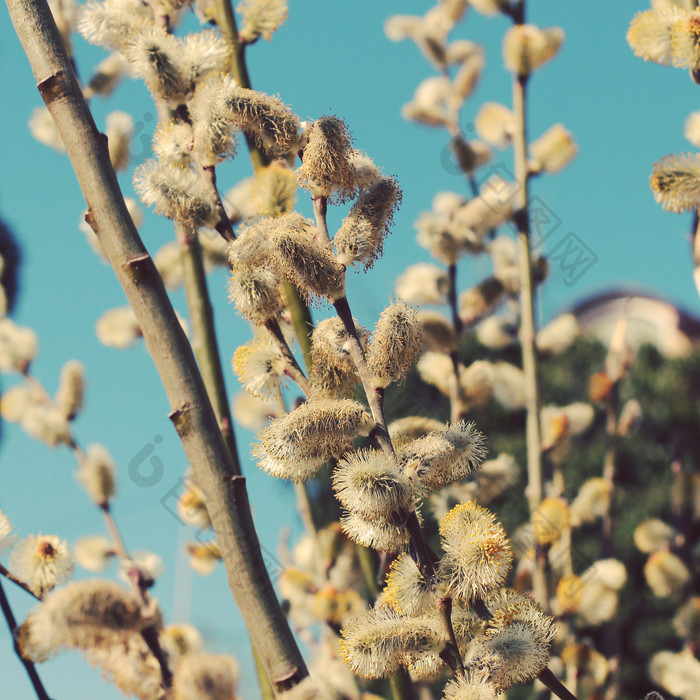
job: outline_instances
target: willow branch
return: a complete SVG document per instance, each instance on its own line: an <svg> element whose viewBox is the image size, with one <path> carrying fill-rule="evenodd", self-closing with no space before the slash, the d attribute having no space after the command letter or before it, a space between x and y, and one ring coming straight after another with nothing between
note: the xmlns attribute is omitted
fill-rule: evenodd
<svg viewBox="0 0 700 700"><path fill-rule="evenodd" d="M215 166L203 166L201 169L205 182L212 196L219 219L215 226L215 230L228 242L235 240L235 234L230 220L226 212L217 184L216 173Z"/></svg>
<svg viewBox="0 0 700 700"><path fill-rule="evenodd" d="M308 672L277 599L264 563L251 515L244 478L236 475L235 465L223 439L190 346L179 324L160 277L131 220L109 159L106 139L98 132L78 84L45 0L7 0L11 18L31 64L41 94L62 137L88 206L88 221L94 229L134 311L148 348L163 383L171 409L170 417L179 435L198 484L202 490L222 553L231 589L274 688L280 690L291 687L305 677Z"/></svg>
<svg viewBox="0 0 700 700"><path fill-rule="evenodd" d="M323 196L313 197L313 207L317 228L317 236L321 244L330 247L331 241L326 219L327 209L327 197Z"/></svg>
<svg viewBox="0 0 700 700"><path fill-rule="evenodd" d="M513 138L515 179L518 189L515 200L515 221L518 229L517 242L520 285L520 324L519 335L525 380L527 466L528 481L527 493L531 514L535 511L542 498L542 464L539 383L535 343L534 291L531 257L530 224L528 207L529 191L529 173L527 161L527 117L526 104L528 75L513 74L513 109L515 117L515 128ZM533 592L537 602L546 607L548 598L545 572L538 562L533 575ZM521 0L514 18L517 24L525 22L525 0Z"/></svg>
<svg viewBox="0 0 700 700"><path fill-rule="evenodd" d="M242 474L235 437L214 322L213 310L210 299L199 240L196 234L187 231L180 225L176 223L175 230L180 250L183 269L183 279L193 337L192 344L202 377L222 434L233 461L234 473L238 475Z"/></svg>
<svg viewBox="0 0 700 700"><path fill-rule="evenodd" d="M7 598L1 580L0 582L0 608L6 621L11 636L13 640L13 646L15 653L24 667L36 694L38 700L51 700L46 691L40 678L33 662L23 657L16 637L17 625L8 599Z"/></svg>
<svg viewBox="0 0 700 700"><path fill-rule="evenodd" d="M217 23L223 36L231 44L231 51L230 72L233 78L240 87L251 89L251 84L245 57L246 44L241 42L232 5L231 0L214 0ZM254 140L249 134L245 133L246 140L253 168L255 172L266 166L269 162Z"/></svg>
<svg viewBox="0 0 700 700"><path fill-rule="evenodd" d="M36 599L41 601L41 598L24 582L15 576L7 569L0 563L0 576L4 576L8 580L10 581L30 595Z"/></svg>
<svg viewBox="0 0 700 700"><path fill-rule="evenodd" d="M459 677L464 677L465 671L462 659L452 623L452 612L453 602L451 597L444 597L439 599L438 604L438 612L449 641L446 651L451 662L450 664L455 674Z"/></svg>
<svg viewBox="0 0 700 700"><path fill-rule="evenodd" d="M232 6L231 0L215 0L217 23L223 35L229 42L232 48L232 54L230 66L231 75L240 86L248 89L252 88L245 56L246 45L240 39ZM283 282L283 293L286 305L290 312L294 329L302 351L307 370L311 369L310 344L310 337L313 325L309 309L294 286ZM246 133L245 136L254 172L257 172L269 164L269 160L260 149L253 138Z"/></svg>
<svg viewBox="0 0 700 700"><path fill-rule="evenodd" d="M538 678L551 692L562 700L577 700L576 696L569 691L554 674L549 668L545 668L538 676Z"/></svg>
<svg viewBox="0 0 700 700"><path fill-rule="evenodd" d="M265 326L272 336L287 364L286 372L297 384L306 397L311 397L314 392L312 387L306 376L296 360L276 319L269 319L265 324Z"/></svg>

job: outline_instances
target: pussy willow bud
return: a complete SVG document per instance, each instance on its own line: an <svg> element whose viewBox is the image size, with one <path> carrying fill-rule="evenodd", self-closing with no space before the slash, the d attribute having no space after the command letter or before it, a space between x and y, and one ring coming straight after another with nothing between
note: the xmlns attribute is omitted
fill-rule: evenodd
<svg viewBox="0 0 700 700"><path fill-rule="evenodd" d="M153 21L153 13L150 7L136 0L106 0L102 3L92 0L80 8L78 16L77 28L79 32L88 42L109 50L123 52L129 41L135 37L137 33L151 26Z"/></svg>
<svg viewBox="0 0 700 700"><path fill-rule="evenodd" d="M363 262L365 270L369 269L382 253L384 238L389 231L394 213L401 201L401 192L396 181L390 178L380 178L361 193L333 239L337 260L347 267L355 262Z"/></svg>
<svg viewBox="0 0 700 700"><path fill-rule="evenodd" d="M286 20L288 15L288 6L286 0L242 0L237 7L238 13L243 17L239 34L244 41L252 42L261 37L269 41L273 32L277 30Z"/></svg>
<svg viewBox="0 0 700 700"><path fill-rule="evenodd" d="M225 78L217 100L216 111L227 117L235 127L251 135L264 150L276 156L285 155L292 147L296 141L300 124L298 117L286 106L279 99L254 90L239 87L229 78Z"/></svg>
<svg viewBox="0 0 700 700"><path fill-rule="evenodd" d="M380 552L391 553L404 549L409 542L410 536L404 524L395 524L383 522L375 519L367 519L353 512L348 512L342 516L341 523L343 531L351 540L362 546L375 549Z"/></svg>
<svg viewBox="0 0 700 700"><path fill-rule="evenodd" d="M386 580L386 594L387 602L398 612L412 617L428 611L435 603L435 595L430 584L426 580L416 563L407 553L403 553L392 562L391 568Z"/></svg>
<svg viewBox="0 0 700 700"><path fill-rule="evenodd" d="M487 667L489 671L489 679L495 686L503 691L517 684L530 682L546 667L550 656L550 645L556 631L553 619L543 613L536 603L515 591L504 589L487 600L487 605L494 616L489 622L485 634L476 639L467 660L476 667Z"/></svg>
<svg viewBox="0 0 700 700"><path fill-rule="evenodd" d="M297 286L302 293L312 293L332 300L343 295L345 270L343 266L336 262L329 250L314 240L315 228L297 212L275 217L269 217L241 231L239 237L230 245L230 258L234 271L241 265L255 267L265 264L278 276Z"/></svg>
<svg viewBox="0 0 700 700"><path fill-rule="evenodd" d="M485 61L483 55L479 54L475 54L462 63L452 82L453 91L457 99L455 101L459 104L473 93L481 76Z"/></svg>
<svg viewBox="0 0 700 700"><path fill-rule="evenodd" d="M515 130L515 118L513 112L508 108L498 103L492 102L486 102L481 107L476 117L474 124L478 134L481 139L490 145L502 150L510 144Z"/></svg>
<svg viewBox="0 0 700 700"><path fill-rule="evenodd" d="M691 575L684 562L677 556L666 550L661 550L651 554L644 568L644 575L647 582L656 597L664 597L679 596L690 579Z"/></svg>
<svg viewBox="0 0 700 700"><path fill-rule="evenodd" d="M106 506L115 492L115 465L108 451L102 445L94 444L89 446L86 456L77 473L77 478L95 504L99 506Z"/></svg>
<svg viewBox="0 0 700 700"><path fill-rule="evenodd" d="M700 200L700 156L696 154L684 154L680 155L670 155L655 163L650 179L650 186L657 202L661 204L666 211L679 212L687 211L695 208Z"/></svg>
<svg viewBox="0 0 700 700"><path fill-rule="evenodd" d="M346 396L352 396L359 380L356 367L350 354L351 343L343 323L337 316L320 322L313 331L311 352L312 362L310 374L310 380L313 386L320 391L322 395L332 398L340 398ZM355 326L360 337L361 342L364 348L368 332L355 321Z"/></svg>
<svg viewBox="0 0 700 700"><path fill-rule="evenodd" d="M36 335L30 328L17 326L10 318L0 318L0 372L22 372L27 368L38 353L38 343Z"/></svg>
<svg viewBox="0 0 700 700"><path fill-rule="evenodd" d="M134 174L134 186L144 204L155 207L155 212L195 229L205 225L213 226L216 222L214 203L211 194L199 174L192 170L159 163L154 160L149 160L137 168Z"/></svg>
<svg viewBox="0 0 700 700"><path fill-rule="evenodd" d="M421 350L421 328L416 316L416 311L400 300L390 305L380 315L368 349L367 358L369 368L376 386L386 386L392 382L405 376L410 372Z"/></svg>
<svg viewBox="0 0 700 700"><path fill-rule="evenodd" d="M443 304L447 302L447 295L451 286L449 277L445 270L429 263L418 263L409 267L396 279L395 288L396 293L399 297L412 304Z"/></svg>
<svg viewBox="0 0 700 700"><path fill-rule="evenodd" d="M252 195L252 204L260 216L277 216L291 212L293 208L297 187L296 180L292 171L286 167L273 164L257 171L253 180Z"/></svg>
<svg viewBox="0 0 700 700"><path fill-rule="evenodd" d="M193 123L193 141L192 156L200 166L209 167L213 166L225 159L235 155L236 144L233 132L233 125L227 113L221 109L217 99L223 87L225 80L221 75L214 75L199 83L193 97L188 106L190 116Z"/></svg>
<svg viewBox="0 0 700 700"><path fill-rule="evenodd" d="M90 99L97 95L104 97L109 97L117 86L128 69L128 64L122 55L115 53L100 62L95 70L83 92L86 99Z"/></svg>
<svg viewBox="0 0 700 700"><path fill-rule="evenodd" d="M495 277L489 277L476 286L460 294L458 301L459 314L463 323L468 326L476 323L495 310L505 293L505 288L502 282Z"/></svg>
<svg viewBox="0 0 700 700"><path fill-rule="evenodd" d="M456 349L457 345L457 339L454 327L443 315L438 312L426 310L422 310L417 313L417 317L421 325L422 333L423 350L430 351L448 353Z"/></svg>
<svg viewBox="0 0 700 700"><path fill-rule="evenodd" d="M35 661L43 661L61 649L89 649L108 646L125 639L128 633L136 632L157 621L157 617L146 617L136 597L116 583L100 580L86 580L70 584L54 592L32 611L19 631L20 645L24 656Z"/></svg>
<svg viewBox="0 0 700 700"><path fill-rule="evenodd" d="M398 449L412 441L424 436L431 432L440 431L444 428L444 424L437 420L420 416L407 416L393 421L388 425L388 429L393 445Z"/></svg>
<svg viewBox="0 0 700 700"><path fill-rule="evenodd" d="M344 201L354 195L356 186L352 162L353 152L349 133L344 121L334 116L324 116L313 122L308 133L308 142L303 151L303 164L296 172L297 178L301 186L310 190L312 196L331 196L340 201Z"/></svg>
<svg viewBox="0 0 700 700"><path fill-rule="evenodd" d="M519 76L526 76L539 67L556 56L564 38L564 31L558 27L542 29L534 25L524 24L526 25L516 25L509 29L504 38L503 51L506 68Z"/></svg>
<svg viewBox="0 0 700 700"><path fill-rule="evenodd" d="M550 173L555 173L566 167L575 157L578 152L578 147L574 141L571 133L560 124L556 124L548 129L542 136L530 144L529 149L530 155L533 160L530 168L535 172L544 171Z"/></svg>
<svg viewBox="0 0 700 700"><path fill-rule="evenodd" d="M390 460L383 452L376 450L359 450L344 457L338 464L333 474L333 487L340 502L349 511L369 520L377 520L385 522L392 522L398 514L413 508L413 489L411 483L400 470L394 461Z"/></svg>
<svg viewBox="0 0 700 700"><path fill-rule="evenodd" d="M396 671L404 662L404 655L413 653L417 654L431 650L439 652L445 647L445 641L438 622L429 622L423 618L402 617L391 608L380 608L367 611L343 627L340 649L341 656L356 675L365 678L384 678Z"/></svg>
<svg viewBox="0 0 700 700"><path fill-rule="evenodd" d="M461 422L429 434L406 445L399 453L404 472L416 481L416 486L428 490L437 489L454 482L462 481L481 464L486 452L483 435L477 431L472 423Z"/></svg>
<svg viewBox="0 0 700 700"><path fill-rule="evenodd" d="M106 118L106 134L108 142L109 157L113 168L118 172L124 170L128 167L129 163L131 140L134 130L134 125L132 117L128 113L121 111L113 111Z"/></svg>
<svg viewBox="0 0 700 700"><path fill-rule="evenodd" d="M55 399L55 403L64 413L69 420L72 420L82 408L85 384L84 375L84 367L80 362L73 360L65 364L61 371L61 376L58 390Z"/></svg>
<svg viewBox="0 0 700 700"><path fill-rule="evenodd" d="M132 308L128 306L109 310L102 315L95 325L96 334L100 342L109 347L124 349L134 344L142 335L141 331Z"/></svg>
<svg viewBox="0 0 700 700"><path fill-rule="evenodd" d="M412 101L404 105L402 109L402 115L405 119L431 126L445 126L449 120L449 114L448 105L452 97L452 86L449 78L442 76L427 78L421 82L415 92Z"/></svg>
<svg viewBox="0 0 700 700"><path fill-rule="evenodd" d="M173 686L174 700L227 700L234 697L239 673L238 666L234 659L225 655L216 655L209 653L190 653L184 655L176 667L173 680Z"/></svg>
<svg viewBox="0 0 700 700"><path fill-rule="evenodd" d="M641 523L636 527L633 535L634 543L641 552L646 553L651 553L668 548L674 538L676 533L671 526L659 519L649 519Z"/></svg>
<svg viewBox="0 0 700 700"><path fill-rule="evenodd" d="M349 448L351 439L361 434L368 434L375 425L360 403L350 400L336 400L321 399L308 401L284 417L273 422L261 432L254 450L259 466L272 475L298 482L304 481L315 474L325 461L342 453Z"/></svg>
<svg viewBox="0 0 700 700"><path fill-rule="evenodd" d="M635 55L646 61L651 61L664 65L671 65L674 58L674 34L678 44L679 25L687 15L684 9L675 3L664 3L664 6L637 13L631 22L627 35L627 40Z"/></svg>
<svg viewBox="0 0 700 700"><path fill-rule="evenodd" d="M255 396L262 398L272 398L277 396L286 379L285 372L288 363L281 354L277 345L271 342L271 338L259 338L239 347L234 354L232 363L234 372L245 389Z"/></svg>

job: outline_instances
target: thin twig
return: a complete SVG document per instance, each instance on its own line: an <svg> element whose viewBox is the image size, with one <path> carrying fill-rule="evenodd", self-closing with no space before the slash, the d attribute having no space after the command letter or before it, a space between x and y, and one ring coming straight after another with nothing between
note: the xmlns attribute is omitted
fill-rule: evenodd
<svg viewBox="0 0 700 700"><path fill-rule="evenodd" d="M267 319L265 326L272 336L287 364L286 372L293 381L295 381L307 398L311 397L314 393L313 388L296 360L276 319Z"/></svg>
<svg viewBox="0 0 700 700"><path fill-rule="evenodd" d="M210 299L199 239L196 233L187 231L182 225L176 223L175 228L176 237L180 248L183 271L183 279L193 337L193 347L204 383L223 437L232 459L235 474L239 476L242 472L237 448L216 333L213 309Z"/></svg>
<svg viewBox="0 0 700 700"><path fill-rule="evenodd" d="M323 196L318 196L313 198L313 208L316 221L317 235L317 239L319 243L330 247L331 243L330 235L328 230L326 217L327 213L327 197Z"/></svg>
<svg viewBox="0 0 700 700"><path fill-rule="evenodd" d="M14 651L24 667L37 696L38 700L51 700L46 691L40 678L33 662L23 657L19 645L16 635L17 625L7 596L0 580L0 605L10 633L12 638Z"/></svg>
<svg viewBox="0 0 700 700"><path fill-rule="evenodd" d="M230 220L227 214L217 186L216 173L215 166L202 166L201 169L205 182L214 200L215 206L219 219L215 226L215 230L228 242L234 241L236 237Z"/></svg>
<svg viewBox="0 0 700 700"><path fill-rule="evenodd" d="M36 599L41 601L41 597L36 594L26 583L19 579L1 564L0 565L0 576L4 576L8 580L10 581L30 595Z"/></svg>
<svg viewBox="0 0 700 700"><path fill-rule="evenodd" d="M554 674L549 668L545 668L538 676L538 678L551 692L562 700L577 700L576 696L569 691Z"/></svg>
<svg viewBox="0 0 700 700"><path fill-rule="evenodd" d="M517 189L515 200L515 222L518 228L517 241L520 284L520 323L519 336L522 354L525 383L527 465L528 480L527 492L531 515L535 512L542 498L542 463L539 382L535 343L534 289L531 259L530 225L528 208L529 192L529 170L527 162L527 115L526 104L528 75L513 74L513 108L515 119L513 139L515 178ZM544 607L548 607L548 596L546 575L541 561L538 557L533 574L533 593L536 600ZM516 24L524 24L526 1L522 0L514 6L512 15Z"/></svg>
<svg viewBox="0 0 700 700"><path fill-rule="evenodd" d="M465 671L461 655L452 623L452 612L453 602L451 597L443 597L438 600L438 611L449 641L446 649L449 653L454 673L459 677L464 677Z"/></svg>

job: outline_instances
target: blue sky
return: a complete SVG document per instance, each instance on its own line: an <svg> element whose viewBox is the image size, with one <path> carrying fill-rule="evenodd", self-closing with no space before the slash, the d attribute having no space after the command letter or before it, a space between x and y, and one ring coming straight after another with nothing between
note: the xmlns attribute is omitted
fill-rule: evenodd
<svg viewBox="0 0 700 700"><path fill-rule="evenodd" d="M6 15L0 24L0 79L6 96L1 114L3 167L0 176L0 215L14 231L23 249L22 288L15 320L36 330L42 347L34 372L53 393L62 363L74 357L86 365L88 384L86 410L74 427L82 443L102 442L120 465L120 495L114 509L129 548L157 551L168 567L156 590L168 620L195 622L203 631L211 649L233 651L242 662L244 696L256 696L243 629L221 570L208 579L193 576L175 554L193 533L177 522L166 505L187 464L167 417L167 402L144 346L121 352L99 345L93 324L105 310L126 303L112 272L90 251L77 227L84 204L67 159L32 140L26 124L40 100L26 59ZM560 121L573 133L581 152L565 172L535 180L532 190L562 222L543 248L550 252L572 232L593 251L599 260L572 286L555 264L540 298L543 321L589 294L619 285L654 292L695 312L698 308L688 238L689 217L665 213L654 201L647 182L653 162L670 153L693 150L682 136L684 118L700 106L700 91L685 71L646 64L633 56L624 39L630 18L648 4L633 0L601 3L530 1L529 22L563 27L567 35L560 56L533 76L530 92L531 138ZM253 87L281 96L305 120L332 113L346 119L358 146L400 182L405 196L383 259L368 274L352 274L349 297L355 315L369 327L393 291L393 280L406 266L425 259L425 252L415 244L413 222L439 191L466 192L464 179L445 166L445 133L403 121L399 112L420 81L434 72L411 42L390 43L383 34L384 19L397 12L421 14L431 5L427 0L333 3L324 0L291 0L289 21L269 42L261 42L248 52ZM101 519L73 479L72 455L41 446L7 425L0 450L0 508L10 516L19 535L55 532L71 542L83 534L102 533ZM252 435L238 431L256 521L264 548L275 554L283 527L297 537L300 531L291 488L260 473L248 457ZM465 130L483 101L510 102L510 82L502 64L500 42L506 19L485 19L473 11L454 35L484 44L488 62L480 85L462 113ZM121 697L75 654L66 654L39 668L52 697L84 696L106 700ZM228 368L233 349L250 335L226 300L225 275L219 271L210 280L229 390L238 384ZM98 126L112 109L128 110L146 135L152 128L154 111L144 87L134 82L123 84L110 100L93 102ZM0 625L0 673L7 698L32 697L24 671L13 657L5 629ZM127 475L150 447L165 468L163 477L151 486L138 486ZM172 237L168 221L148 217L141 233L151 253ZM83 78L105 54L76 36L76 59ZM227 188L250 171L243 147L239 156L220 176ZM459 287L466 288L489 273L486 260L462 266ZM31 607L24 593L8 588L19 618ZM131 191L131 170L121 178L125 194ZM177 310L186 311L181 293L173 296ZM133 150L135 165L144 157L138 144ZM495 160L510 168L508 151ZM308 213L309 205L302 193L299 207ZM331 222L340 220L343 212L331 212Z"/></svg>

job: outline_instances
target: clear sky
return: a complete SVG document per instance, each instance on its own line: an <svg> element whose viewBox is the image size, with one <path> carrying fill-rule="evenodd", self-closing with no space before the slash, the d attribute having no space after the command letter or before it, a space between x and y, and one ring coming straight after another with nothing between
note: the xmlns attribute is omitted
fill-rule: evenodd
<svg viewBox="0 0 700 700"><path fill-rule="evenodd" d="M169 513L170 494L187 466L180 444L167 418L167 401L143 345L126 352L105 348L95 338L94 323L105 310L126 303L112 272L92 253L77 227L84 204L67 159L32 140L27 125L31 110L41 102L26 60L6 14L0 23L0 80L3 90L0 190L0 215L14 231L23 249L22 289L15 319L37 331L42 348L34 372L53 393L62 364L73 357L86 365L88 384L86 410L74 427L81 443L102 442L118 462L120 495L114 509L129 548L157 551L165 560L166 573L155 589L168 621L193 621L202 631L211 650L235 652L243 665L243 695L252 699L257 693L241 622L228 591L223 569L206 579L192 575L175 554L193 533ZM572 231L597 255L597 263L571 286L555 264L541 299L543 321L593 292L623 285L654 292L693 311L698 310L688 238L689 217L665 213L654 201L647 182L653 162L670 153L693 150L682 136L684 118L700 106L700 90L683 70L647 64L633 56L624 38L631 17L649 5L641 0L600 3L541 0L529 2L529 22L563 27L567 35L560 56L535 74L530 89L531 136L535 138L559 121L573 133L581 152L565 172L536 180L532 190L562 222L546 242L545 253ZM349 298L356 316L369 327L393 291L393 280L406 266L427 258L415 243L413 221L439 191L466 193L464 179L445 166L445 133L403 121L399 108L411 98L418 82L434 73L412 42L390 43L383 34L384 19L396 12L422 14L431 5L427 0L331 2L324 0L290 0L290 18L270 43L261 42L248 52L253 87L279 96L306 120L333 113L347 120L358 147L399 180L405 196L383 259L366 275L352 275ZM73 479L74 461L66 450L52 451L5 425L0 454L0 507L10 517L20 538L35 532L58 534L72 543L81 535L103 532L100 517ZM300 534L291 487L261 474L249 458L250 433L237 431L262 546L275 555L283 527ZM510 82L502 64L500 41L507 20L483 18L472 11L453 37L468 38L485 45L487 62L482 82L462 113L465 130L483 101L510 102ZM104 700L120 697L76 654L67 653L39 668L52 698L87 697ZM155 113L144 87L133 82L122 85L110 100L93 102L98 126L112 109L126 109L143 129L133 151L134 166L143 160ZM225 276L221 271L210 280L229 390L237 389L228 364L234 348L250 336L226 300ZM0 624L0 696L14 699L33 697L23 670L12 654L6 629ZM153 485L138 486L129 476L146 452L162 461L165 475ZM172 236L168 222L149 217L141 232L152 253ZM77 65L84 78L105 54L75 37ZM243 147L237 161L221 175L227 188L250 171ZM488 274L486 261L462 269L459 285L464 289ZM31 607L24 593L7 587L19 618ZM131 191L131 170L121 177L126 194ZM184 298L177 292L174 306L184 314ZM509 152L496 159L510 168ZM310 210L302 192L300 209Z"/></svg>

